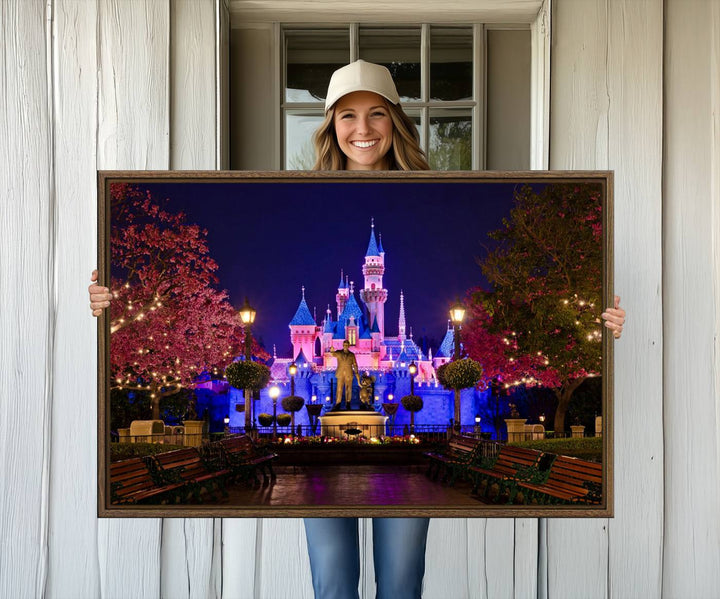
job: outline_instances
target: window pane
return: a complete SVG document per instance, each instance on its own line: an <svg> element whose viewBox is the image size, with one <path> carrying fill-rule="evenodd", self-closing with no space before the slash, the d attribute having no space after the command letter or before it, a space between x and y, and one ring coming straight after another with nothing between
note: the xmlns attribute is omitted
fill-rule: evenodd
<svg viewBox="0 0 720 599"><path fill-rule="evenodd" d="M472 135L471 114L469 110L436 109L430 111L430 118L429 122L430 138L428 155L430 167L434 170L470 170L472 165Z"/></svg>
<svg viewBox="0 0 720 599"><path fill-rule="evenodd" d="M490 30L487 36L487 102L486 167L491 170L507 170L528 169L530 165L530 148L531 144L530 129L531 67L531 33L526 30Z"/></svg>
<svg viewBox="0 0 720 599"><path fill-rule="evenodd" d="M430 38L430 100L450 101L457 100L472 100L473 94L473 37L471 28L440 28L432 27Z"/></svg>
<svg viewBox="0 0 720 599"><path fill-rule="evenodd" d="M410 118L414 123L419 136L421 149L426 147L425 141L423 138L423 132L421 124L421 118L420 109L404 108L404 111Z"/></svg>
<svg viewBox="0 0 720 599"><path fill-rule="evenodd" d="M311 136L322 122L324 117L323 113L302 112L286 113L285 124L285 170L311 170L315 161L315 154Z"/></svg>
<svg viewBox="0 0 720 599"><path fill-rule="evenodd" d="M286 88L284 96L286 102L311 102L324 100L331 75L338 68L348 63L350 59L349 40L349 30L345 29L316 31L287 31L285 39L286 47Z"/></svg>
<svg viewBox="0 0 720 599"><path fill-rule="evenodd" d="M392 75L402 102L421 100L421 54L420 50L421 32L419 27L407 28L385 29L359 28L359 57L364 60L386 66L390 71Z"/></svg>

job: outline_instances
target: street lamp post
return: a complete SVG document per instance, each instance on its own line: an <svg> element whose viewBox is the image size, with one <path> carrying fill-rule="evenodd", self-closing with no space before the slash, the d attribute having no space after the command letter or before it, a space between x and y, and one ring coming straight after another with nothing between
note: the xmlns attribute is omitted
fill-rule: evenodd
<svg viewBox="0 0 720 599"><path fill-rule="evenodd" d="M239 311L241 319L244 325L245 331L245 360L249 362L252 358L252 338L251 327L255 320L256 312L249 304L246 297L243 307ZM248 433L251 428L251 424L252 420L251 413L252 404L251 399L251 389L244 389L245 411L245 432Z"/></svg>
<svg viewBox="0 0 720 599"><path fill-rule="evenodd" d="M460 301L456 300L455 304L450 308L450 317L454 326L453 334L454 340L454 348L453 361L459 360L461 356L460 341L460 333L461 325L464 319L465 309ZM456 430L460 430L461 424L461 391L458 389L454 389L454 426Z"/></svg>
<svg viewBox="0 0 720 599"><path fill-rule="evenodd" d="M288 372L289 372L291 379L291 395L294 396L295 394L295 376L297 373L297 366L294 361L289 365Z"/></svg>
<svg viewBox="0 0 720 599"><path fill-rule="evenodd" d="M464 306L457 300L450 310L450 317L454 327L453 338L454 336L454 351L453 360L456 360L460 358L460 330L463 320L464 320L465 310Z"/></svg>
<svg viewBox="0 0 720 599"><path fill-rule="evenodd" d="M481 416L478 414L476 414L475 419L475 435L477 439L481 438Z"/></svg>
<svg viewBox="0 0 720 599"><path fill-rule="evenodd" d="M414 391L414 379L417 373L417 366L414 361L408 366L408 371L410 375L410 384L411 390L410 394L415 396Z"/></svg>
<svg viewBox="0 0 720 599"><path fill-rule="evenodd" d="M273 385L269 390L269 395L272 401L273 407L273 440L277 440L277 423L276 419L277 415L277 400L280 394L280 389L277 385Z"/></svg>

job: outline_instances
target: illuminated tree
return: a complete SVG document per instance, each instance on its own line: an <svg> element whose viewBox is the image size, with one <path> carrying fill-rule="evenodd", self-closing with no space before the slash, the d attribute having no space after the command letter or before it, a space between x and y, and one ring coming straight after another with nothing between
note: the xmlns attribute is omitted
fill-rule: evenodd
<svg viewBox="0 0 720 599"><path fill-rule="evenodd" d="M243 329L226 293L214 289L216 264L208 254L206 232L196 225L187 223L184 213L171 213L148 192L126 184L112 184L111 189L111 290L113 294L110 310L112 388L143 390L150 393L153 419L160 419L160 399L192 386L197 376L204 372L221 377L225 366L242 350ZM268 355L256 348L264 359Z"/></svg>
<svg viewBox="0 0 720 599"><path fill-rule="evenodd" d="M497 351L483 350L477 341L471 354L481 361L486 370L499 372L507 384L537 383L554 389L557 400L554 426L556 431L564 431L565 415L573 393L587 377L597 376L601 372L602 214L600 186L584 184L549 184L538 190L526 185L516 190L515 205L508 219L504 219L502 228L489 235L497 244L480 263L484 274L493 287L492 293L475 290L471 297L471 304L477 316L474 334L479 336L478 327L493 335L491 346ZM497 358L497 364L488 363L488 356ZM500 338L506 347L504 352L497 343ZM502 366L502 356L507 356L507 363ZM512 365L511 358L519 363Z"/></svg>

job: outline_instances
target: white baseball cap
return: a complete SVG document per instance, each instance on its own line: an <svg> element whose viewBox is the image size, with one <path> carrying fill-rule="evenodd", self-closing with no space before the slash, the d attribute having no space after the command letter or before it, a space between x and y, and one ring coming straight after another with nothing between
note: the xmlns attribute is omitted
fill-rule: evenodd
<svg viewBox="0 0 720 599"><path fill-rule="evenodd" d="M397 104L400 99L390 72L385 66L358 60L336 70L333 74L329 83L325 105L326 112L343 96L355 91L369 91L381 95L393 104Z"/></svg>

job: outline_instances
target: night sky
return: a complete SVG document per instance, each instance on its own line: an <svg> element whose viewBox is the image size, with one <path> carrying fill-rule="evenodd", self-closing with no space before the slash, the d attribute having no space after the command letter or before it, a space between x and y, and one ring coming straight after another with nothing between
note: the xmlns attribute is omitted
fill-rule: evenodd
<svg viewBox="0 0 720 599"><path fill-rule="evenodd" d="M355 284L356 297L362 306L358 291L363 286L362 266L369 241L371 217L385 249L385 272L383 283L389 294L385 307L386 335L396 336L400 289L404 292L408 333L411 326L416 341L425 336L439 344L446 331L449 306L472 286L488 286L476 261L491 244L486 233L500 227L512 204L515 183L426 183L302 182L294 181L286 183L142 183L157 199L169 198L168 210L186 212L189 221L207 229L210 254L218 263L219 288L228 290L232 304L239 309L246 297L257 312L253 333L271 354L275 343L279 357L290 357L289 325L301 298L302 284L310 311L317 307L317 321L320 325L328 303L336 319L335 296L342 269Z"/></svg>

